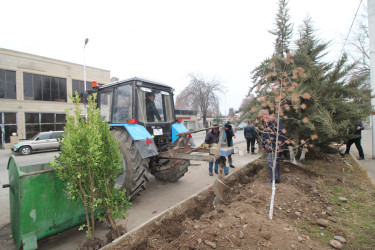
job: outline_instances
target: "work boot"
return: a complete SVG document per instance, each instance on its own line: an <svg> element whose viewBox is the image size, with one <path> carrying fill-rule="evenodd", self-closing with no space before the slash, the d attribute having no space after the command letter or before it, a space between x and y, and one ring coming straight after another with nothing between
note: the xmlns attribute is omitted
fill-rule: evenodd
<svg viewBox="0 0 375 250"><path fill-rule="evenodd" d="M211 171L209 171L209 175L212 176L213 176L213 172Z"/></svg>

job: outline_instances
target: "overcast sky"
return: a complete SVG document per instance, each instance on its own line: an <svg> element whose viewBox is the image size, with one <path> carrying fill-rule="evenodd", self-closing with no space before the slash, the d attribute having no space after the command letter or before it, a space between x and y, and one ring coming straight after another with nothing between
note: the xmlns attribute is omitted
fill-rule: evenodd
<svg viewBox="0 0 375 250"><path fill-rule="evenodd" d="M231 107L237 109L251 86L250 71L273 52L274 37L267 31L276 28L274 24L278 6L278 0L235 0L229 1L211 0L156 0L144 1L140 0L94 1L67 0L63 1L17 0L1 0L0 31L0 47L75 63L83 64L83 47L85 38L90 38L86 48L86 65L111 70L111 75L123 79L138 76L166 83L176 89L176 95L189 83L188 73L199 73L208 79L216 76L228 90L226 96L222 95L220 106L223 114ZM359 4L361 0L289 0L289 13L296 33L304 18L308 15L312 18L320 38L332 42L329 57L334 61L339 55ZM363 4L367 5L367 1L363 1L360 12L363 13Z"/></svg>

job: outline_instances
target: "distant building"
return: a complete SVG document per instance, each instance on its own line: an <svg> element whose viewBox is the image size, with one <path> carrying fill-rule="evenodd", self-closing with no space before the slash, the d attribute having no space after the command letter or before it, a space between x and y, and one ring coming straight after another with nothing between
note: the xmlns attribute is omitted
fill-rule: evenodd
<svg viewBox="0 0 375 250"><path fill-rule="evenodd" d="M77 64L20 52L0 48L0 144L1 148L9 148L10 137L13 133L17 133L20 139L27 139L42 131L59 130L63 130L65 123L65 109L73 110L74 106L72 100L69 99L68 95L74 95L76 90L82 98L84 90L83 79L83 65ZM110 82L110 71L86 66L86 85L88 90L92 89L91 82L94 80L101 84L105 84Z"/></svg>
<svg viewBox="0 0 375 250"><path fill-rule="evenodd" d="M176 118L178 119L182 119L183 123L188 130L191 131L196 130L198 129L197 116L197 111L187 110L176 109L175 112Z"/></svg>

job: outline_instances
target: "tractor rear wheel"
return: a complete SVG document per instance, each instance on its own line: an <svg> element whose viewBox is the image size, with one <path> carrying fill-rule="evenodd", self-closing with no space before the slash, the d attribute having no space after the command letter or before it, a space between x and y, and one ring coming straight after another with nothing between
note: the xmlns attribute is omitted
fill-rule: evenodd
<svg viewBox="0 0 375 250"><path fill-rule="evenodd" d="M132 200L142 192L146 187L149 181L147 176L149 173L149 158L143 159L140 154L132 138L127 131L123 128L114 128L112 131L113 137L119 141L119 147L123 156L123 164L124 174L119 176L117 183L126 189L126 195Z"/></svg>

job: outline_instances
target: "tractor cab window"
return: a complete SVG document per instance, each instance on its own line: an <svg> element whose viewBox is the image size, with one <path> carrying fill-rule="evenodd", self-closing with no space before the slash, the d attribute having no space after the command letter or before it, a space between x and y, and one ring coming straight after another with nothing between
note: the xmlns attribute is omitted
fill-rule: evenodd
<svg viewBox="0 0 375 250"><path fill-rule="evenodd" d="M112 122L115 123L125 123L129 120L128 119L132 118L131 114L132 110L132 86L130 85L123 85L116 88L114 93L113 118Z"/></svg>
<svg viewBox="0 0 375 250"><path fill-rule="evenodd" d="M111 121L111 115L112 97L112 91L107 91L109 92L104 92L100 93L99 98L100 110L100 114L103 120L107 121Z"/></svg>
<svg viewBox="0 0 375 250"><path fill-rule="evenodd" d="M139 101L138 110L138 118L140 122L148 123L161 122L173 122L172 99L171 101L172 96L167 92L140 87L138 90L138 103Z"/></svg>

